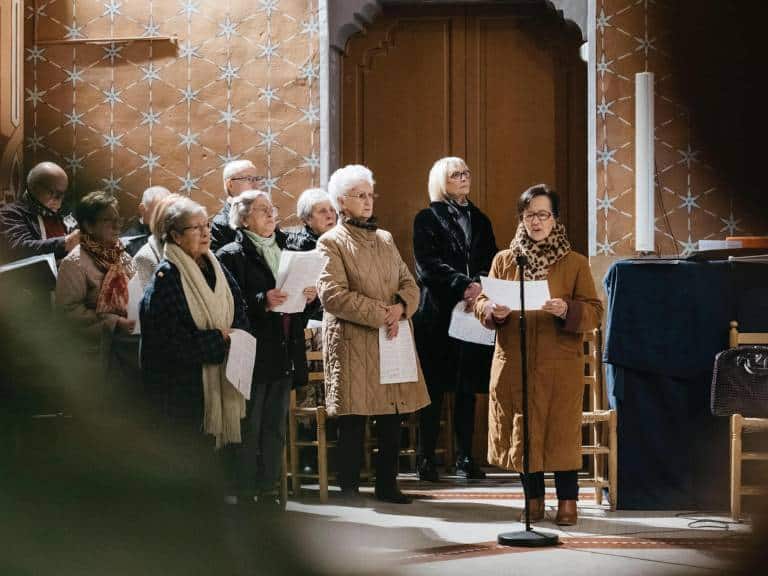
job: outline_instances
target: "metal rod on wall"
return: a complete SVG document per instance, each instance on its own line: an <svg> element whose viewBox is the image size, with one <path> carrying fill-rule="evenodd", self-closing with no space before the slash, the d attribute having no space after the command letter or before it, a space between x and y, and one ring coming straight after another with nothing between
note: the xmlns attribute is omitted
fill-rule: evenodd
<svg viewBox="0 0 768 576"><path fill-rule="evenodd" d="M124 37L104 38L106 37L96 38L83 38L61 39L55 39L41 40L37 41L37 45L65 45L69 44L88 45L106 45L116 43L121 43L162 41L166 41L175 44L178 42L177 36L122 36Z"/></svg>

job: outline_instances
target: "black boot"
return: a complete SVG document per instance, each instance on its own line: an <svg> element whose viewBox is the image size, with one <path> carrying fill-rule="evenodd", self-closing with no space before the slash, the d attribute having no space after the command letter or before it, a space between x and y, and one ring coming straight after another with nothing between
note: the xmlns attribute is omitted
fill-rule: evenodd
<svg viewBox="0 0 768 576"><path fill-rule="evenodd" d="M417 467L418 476L420 481L434 482L439 482L439 477L435 463L433 458L425 456L420 461Z"/></svg>
<svg viewBox="0 0 768 576"><path fill-rule="evenodd" d="M384 489L376 487L375 494L376 499L386 502L398 504L408 504L412 502L410 497L400 491L399 487L397 485Z"/></svg>
<svg viewBox="0 0 768 576"><path fill-rule="evenodd" d="M458 477L466 479L483 479L487 476L479 467L470 456L467 456L457 458L456 467L456 473Z"/></svg>

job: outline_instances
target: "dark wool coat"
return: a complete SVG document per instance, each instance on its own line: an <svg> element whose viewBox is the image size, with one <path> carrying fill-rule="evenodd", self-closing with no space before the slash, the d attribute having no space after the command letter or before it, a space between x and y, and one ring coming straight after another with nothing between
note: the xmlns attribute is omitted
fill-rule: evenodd
<svg viewBox="0 0 768 576"><path fill-rule="evenodd" d="M487 276L497 248L490 219L470 202L469 209L472 230L471 245L467 247L464 232L448 204L444 202L431 202L430 207L419 212L414 221L414 250L416 275L421 287L420 307L413 319L417 349L429 391L455 391L457 387L466 392L487 392L493 347L457 341L449 337L448 332L452 310L463 297L464 291L471 282L480 282L480 276Z"/></svg>
<svg viewBox="0 0 768 576"><path fill-rule="evenodd" d="M583 334L598 327L603 309L597 296L588 260L581 254L570 252L550 267L547 281L551 298L563 298L568 304L566 319L562 320L547 312L538 310L526 312L527 377L529 393L530 472L576 470L582 467L581 446L581 423L584 386ZM482 293L476 301L475 314L488 327L498 329L492 366L489 401L488 463L505 469L521 471L523 447L521 363L518 313L512 312L500 326L484 314L488 298ZM512 250L503 250L493 261L490 277L516 281L519 275Z"/></svg>
<svg viewBox="0 0 768 576"><path fill-rule="evenodd" d="M140 307L142 372L149 394L160 403L163 413L172 420L202 425L203 403L202 364L219 364L225 361L229 346L219 330L201 330L196 327L184 294L180 273L175 265L166 260L162 260L144 294ZM230 274L223 270L234 299L234 316L232 328L248 329L248 319L239 287Z"/></svg>
<svg viewBox="0 0 768 576"><path fill-rule="evenodd" d="M306 322L303 314L284 314L268 311L266 293L275 287L276 281L271 270L251 241L243 232L238 230L235 236L235 241L223 247L217 252L217 256L222 264L232 275L239 285L248 308L251 332L257 340L256 363L254 369L254 383L265 384L286 376L292 377L295 386L305 385L307 378L306 354L303 329ZM285 234L276 230L277 244L284 250L287 238Z"/></svg>
<svg viewBox="0 0 768 576"><path fill-rule="evenodd" d="M0 262L8 262L33 256L53 253L58 260L66 256L65 241L64 236L45 239L43 241L37 214L29 203L22 199L5 205L0 210Z"/></svg>
<svg viewBox="0 0 768 576"><path fill-rule="evenodd" d="M211 233L211 251L216 252L224 246L235 240L235 231L229 225L229 221L231 204L226 200L220 211L212 218Z"/></svg>
<svg viewBox="0 0 768 576"><path fill-rule="evenodd" d="M129 226L121 233L120 237L127 253L131 256L135 256L138 251L147 243L150 233L149 226L140 221L138 217L131 221Z"/></svg>

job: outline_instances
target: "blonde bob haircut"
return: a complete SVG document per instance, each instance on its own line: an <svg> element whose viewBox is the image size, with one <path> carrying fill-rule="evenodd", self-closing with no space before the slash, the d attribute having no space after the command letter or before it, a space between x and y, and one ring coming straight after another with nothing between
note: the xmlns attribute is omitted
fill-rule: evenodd
<svg viewBox="0 0 768 576"><path fill-rule="evenodd" d="M436 161L433 165L429 173L428 190L430 200L434 202L442 202L448 199L446 192L446 185L450 173L456 170L462 170L467 169L467 165L463 159L459 157L445 157Z"/></svg>

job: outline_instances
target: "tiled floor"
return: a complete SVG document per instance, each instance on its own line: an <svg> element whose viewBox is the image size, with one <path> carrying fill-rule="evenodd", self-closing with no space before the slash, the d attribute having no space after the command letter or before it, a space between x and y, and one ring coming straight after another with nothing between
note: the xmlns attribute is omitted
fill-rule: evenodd
<svg viewBox="0 0 768 576"><path fill-rule="evenodd" d="M589 492L584 491L579 506L580 521L577 526L562 531L549 518L554 516L557 504L554 494L547 500L548 520L536 525L536 529L560 535L560 545L555 548L529 549L502 547L495 542L499 532L524 530L524 526L517 522L523 503L520 485L512 476L494 475L481 483L468 483L448 478L438 484L420 483L411 475L401 475L401 487L415 498L411 505L386 504L369 497L360 506L349 507L333 492L327 505L320 505L311 486L300 500L289 502L287 520L293 524L292 530L321 567L334 574L377 573L418 575L547 573L552 574L594 574L597 569L604 574L682 574L727 572L737 559L750 532L749 523L732 523L725 513L702 514L661 511L611 511L605 506L598 506Z"/></svg>

